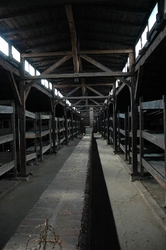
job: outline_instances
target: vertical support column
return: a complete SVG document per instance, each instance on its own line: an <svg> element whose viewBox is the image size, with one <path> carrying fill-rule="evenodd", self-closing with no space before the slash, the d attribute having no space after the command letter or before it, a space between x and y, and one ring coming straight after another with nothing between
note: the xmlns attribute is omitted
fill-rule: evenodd
<svg viewBox="0 0 166 250"><path fill-rule="evenodd" d="M53 149L53 153L56 153L56 130L55 132L56 128L55 117L56 116L55 114L56 110L55 97L54 88L52 91L52 139Z"/></svg>
<svg viewBox="0 0 166 250"><path fill-rule="evenodd" d="M67 146L68 144L68 126L67 115L67 111L66 106L65 104L64 111L65 125L65 142Z"/></svg>
<svg viewBox="0 0 166 250"><path fill-rule="evenodd" d="M43 157L42 146L42 126L41 113L39 113L38 117L39 127L39 131L40 139L39 137L40 143L40 160L43 161Z"/></svg>
<svg viewBox="0 0 166 250"><path fill-rule="evenodd" d="M73 121L73 113L71 109L71 140L75 139L74 138L73 127L74 126Z"/></svg>
<svg viewBox="0 0 166 250"><path fill-rule="evenodd" d="M16 153L16 131L15 127L16 129L15 122L15 105L13 101L11 104L13 108L13 111L11 119L12 119L12 128L13 138L14 136L12 143L12 150L13 158L15 163L14 166L15 164L14 169L14 178L18 177L17 176L17 162L16 158L17 160Z"/></svg>
<svg viewBox="0 0 166 250"><path fill-rule="evenodd" d="M90 127L93 128L94 114L94 112L93 107L90 107Z"/></svg>
<svg viewBox="0 0 166 250"><path fill-rule="evenodd" d="M117 147L118 151L120 152L121 149L120 148L121 139L120 128L120 119L119 110L117 113L117 140L118 138L117 142L118 140Z"/></svg>
<svg viewBox="0 0 166 250"><path fill-rule="evenodd" d="M107 105L107 145L110 145L110 131L109 127L110 125L109 121L110 115L110 108L108 103Z"/></svg>
<svg viewBox="0 0 166 250"><path fill-rule="evenodd" d="M165 184L166 182L166 96L163 96L163 119L164 133L164 140L165 148L164 152L165 166ZM165 187L165 201L164 208L166 208L166 184Z"/></svg>
<svg viewBox="0 0 166 250"><path fill-rule="evenodd" d="M113 88L113 144L115 154L117 151L117 108L116 110L117 104L117 99L115 93L116 87L116 83L114 83Z"/></svg>
<svg viewBox="0 0 166 250"><path fill-rule="evenodd" d="M125 118L124 122L125 134L125 161L129 160L128 159L128 135L127 126L128 116L126 111L125 116L124 120Z"/></svg>
<svg viewBox="0 0 166 250"><path fill-rule="evenodd" d="M142 177L144 174L144 169L142 165L142 161L144 150L144 140L142 136L142 132L144 124L143 126L143 111L141 107L141 104L143 100L143 98L140 98L139 105L140 103L139 114L139 122L140 138L139 137L140 145L140 153L139 151L140 155L140 160L139 158L140 163L139 161L140 167L140 176Z"/></svg>
<svg viewBox="0 0 166 250"><path fill-rule="evenodd" d="M131 118L130 111L130 107L128 107L128 144L129 158L129 164L131 164Z"/></svg>
<svg viewBox="0 0 166 250"><path fill-rule="evenodd" d="M136 79L133 75L133 77L131 77L131 87L130 91L131 101L131 121L132 139L132 169L131 180L133 181L136 179L138 179L138 172L137 155L137 122L138 106L136 102L134 100L135 89L136 83ZM133 52L129 54L130 70L130 72L134 73L135 71L134 65L135 61L134 52Z"/></svg>
<svg viewBox="0 0 166 250"><path fill-rule="evenodd" d="M25 94L25 81L21 79L20 82L19 88L20 96L22 104L22 107L21 105L19 110L20 122L20 164L21 162L20 169L20 176L23 177L27 177L26 168L26 141L25 137L26 129L25 110L25 101L26 103ZM21 57L20 72L20 76L23 77L24 75L24 65L25 59Z"/></svg>

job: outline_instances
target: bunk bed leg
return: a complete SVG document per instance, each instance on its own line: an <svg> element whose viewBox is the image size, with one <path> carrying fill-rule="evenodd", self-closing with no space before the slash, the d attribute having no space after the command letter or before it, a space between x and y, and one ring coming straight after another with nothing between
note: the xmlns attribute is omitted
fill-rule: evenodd
<svg viewBox="0 0 166 250"><path fill-rule="evenodd" d="M134 101L135 89L136 81L135 77L131 77L131 85L130 89L131 103L131 119L132 137L132 168L131 181L133 181L137 180L139 176L138 177L138 172L137 155L137 120L138 106L136 102ZM134 51L130 53L129 54L130 72L133 72L134 74L135 70L134 66L135 60Z"/></svg>
<svg viewBox="0 0 166 250"><path fill-rule="evenodd" d="M125 119L124 123L125 121L124 127L125 125L125 161L129 160L128 159L128 153L127 155L128 151L128 142L127 129L127 121L128 117L127 119L127 113L125 113Z"/></svg>
<svg viewBox="0 0 166 250"><path fill-rule="evenodd" d="M114 82L113 89L113 129L114 127L113 134L113 141L114 153L117 153L117 113L116 109L117 103L117 99L115 93L116 89L116 85Z"/></svg>
<svg viewBox="0 0 166 250"><path fill-rule="evenodd" d="M25 131L26 126L25 113L25 101L26 103L25 96L25 81L21 79L19 89L22 105L19 110L20 114L20 155L21 159L20 172L20 177L23 178L27 178L28 176L26 172L26 141L25 137L26 129ZM25 59L21 57L21 61L20 74L22 76L24 76L24 65Z"/></svg>
<svg viewBox="0 0 166 250"><path fill-rule="evenodd" d="M163 99L163 114L164 118L163 116L164 128L164 145L165 143L164 148L165 146L164 155L164 159L165 173L165 202L164 207L166 210L166 97L164 94Z"/></svg>

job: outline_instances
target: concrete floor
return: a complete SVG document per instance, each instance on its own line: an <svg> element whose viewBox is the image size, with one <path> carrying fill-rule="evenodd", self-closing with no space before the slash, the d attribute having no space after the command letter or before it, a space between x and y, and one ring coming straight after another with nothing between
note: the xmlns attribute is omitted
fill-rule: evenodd
<svg viewBox="0 0 166 250"><path fill-rule="evenodd" d="M121 250L166 250L166 216L162 209L158 206L151 196L139 181L131 182L129 169L119 156L114 154L111 146L106 145L106 141L97 135L96 140L99 152L99 156L95 158L94 166L100 162L100 169L96 170L101 177L103 175L102 179L95 181L96 195L93 206L93 215L99 216L93 224L96 229L93 240L94 244L91 245L91 250L117 250L121 248ZM73 151L75 147L80 140L75 138L75 142L69 142L69 146L65 146L60 150L56 156L52 156L49 160L44 162L32 175L28 182L21 182L17 187L15 182L12 182L9 193L5 194L4 189L1 184L0 189L1 196L0 205L0 250L14 233L21 222L40 198L45 190L49 187L64 163ZM107 206L102 205L107 197ZM100 218L101 224L98 224ZM103 187L101 190L101 184ZM112 226L110 227L111 222Z"/></svg>
<svg viewBox="0 0 166 250"><path fill-rule="evenodd" d="M112 209L121 250L166 250L166 215L149 194L143 186L139 181L131 182L130 179L130 172L122 161L118 155L114 155L112 148L106 144L106 141L99 137L96 139L101 162L107 189Z"/></svg>
<svg viewBox="0 0 166 250"><path fill-rule="evenodd" d="M44 156L44 162L37 166L32 166L28 168L31 174L29 180L30 181L25 181L9 180L1 179L0 182L0 243L0 249L3 249L4 246L15 232L22 221L27 215L32 208L36 203L42 194L47 188L51 183L65 162L71 154L77 145L80 141L80 138L75 138L74 141L70 141L68 146L64 146L58 151L56 155L52 155L51 158L47 156Z"/></svg>

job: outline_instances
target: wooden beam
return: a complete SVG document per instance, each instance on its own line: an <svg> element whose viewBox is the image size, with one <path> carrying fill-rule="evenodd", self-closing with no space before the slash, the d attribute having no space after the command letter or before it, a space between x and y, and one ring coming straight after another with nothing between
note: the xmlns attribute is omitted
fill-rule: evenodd
<svg viewBox="0 0 166 250"><path fill-rule="evenodd" d="M65 9L69 25L70 29L71 36L72 52L73 56L74 72L77 73L79 72L79 64L77 48L77 36L75 26L73 14L71 5L65 5Z"/></svg>
<svg viewBox="0 0 166 250"><path fill-rule="evenodd" d="M140 66L139 71L138 69L136 84L134 96L134 102L138 102L140 89L141 85L142 76L143 74L143 66Z"/></svg>
<svg viewBox="0 0 166 250"><path fill-rule="evenodd" d="M61 88L59 89L63 88L67 88L80 86L80 84L54 84L53 82L53 87L56 88ZM87 84L86 82L86 86L93 86L94 87L99 86L103 87L108 86L113 86L114 83L97 83Z"/></svg>
<svg viewBox="0 0 166 250"><path fill-rule="evenodd" d="M131 50L133 49L119 49L111 50L107 49L109 50L80 50L79 53L78 51L79 55L85 55L89 54L93 55L98 54L128 54L133 51Z"/></svg>
<svg viewBox="0 0 166 250"><path fill-rule="evenodd" d="M112 70L100 63L90 57L86 55L81 55L81 57L85 60L89 62L100 69L106 72L115 72ZM115 77L126 84L130 86L131 84L130 82L125 79L120 77Z"/></svg>
<svg viewBox="0 0 166 250"><path fill-rule="evenodd" d="M88 89L100 96L105 96L99 92L91 87L87 87Z"/></svg>
<svg viewBox="0 0 166 250"><path fill-rule="evenodd" d="M70 96L72 97L68 96L70 97L63 97L58 99L61 100L65 100L66 99L70 100L74 100L81 99L79 100L90 99L106 99L110 97L108 96Z"/></svg>
<svg viewBox="0 0 166 250"><path fill-rule="evenodd" d="M32 80L49 79L57 79L74 78L81 78L101 77L117 77L115 78L124 77L130 77L135 75L135 73L131 72L124 72L118 71L116 72L103 72L85 73L73 73L55 74L45 74L37 76L22 76L22 80Z"/></svg>
<svg viewBox="0 0 166 250"><path fill-rule="evenodd" d="M85 105L71 105L71 107L77 107L75 108L80 107L105 107L105 105L100 104L102 105L93 105L87 104L89 105L83 104Z"/></svg>
<svg viewBox="0 0 166 250"><path fill-rule="evenodd" d="M62 51L58 52L48 52L32 53L23 53L21 56L25 58L35 58L50 57L63 56L68 55L72 55L72 51ZM131 50L133 49L122 49L120 50L82 50L78 51L78 54L81 55L86 55L91 54L89 55L102 54L128 54L133 51Z"/></svg>
<svg viewBox="0 0 166 250"><path fill-rule="evenodd" d="M81 86L75 88L66 95L65 98L67 98L79 89Z"/></svg>
<svg viewBox="0 0 166 250"><path fill-rule="evenodd" d="M65 62L71 58L71 56L67 55L69 56L65 56L49 67L49 68L42 72L43 73L39 76L45 75L43 74L47 74L51 72L60 66ZM26 90L33 85L36 81L37 80L32 80L32 81L27 84L26 83L25 90Z"/></svg>
<svg viewBox="0 0 166 250"><path fill-rule="evenodd" d="M9 80L11 84L12 89L16 100L19 105L20 105L21 107L22 103L18 89L16 83L12 72L10 71L9 70L7 74L9 79Z"/></svg>
<svg viewBox="0 0 166 250"><path fill-rule="evenodd" d="M98 105L100 104L92 99L89 100L97 105Z"/></svg>
<svg viewBox="0 0 166 250"><path fill-rule="evenodd" d="M22 57L27 58L35 58L50 57L62 56L66 56L68 55L72 56L72 51L63 51L59 52L48 52L32 53L25 53L21 54Z"/></svg>
<svg viewBox="0 0 166 250"><path fill-rule="evenodd" d="M147 50L143 56L142 56L138 62L136 62L135 69L136 72L139 68L141 66L145 63L156 49L164 40L166 37L166 25L164 29L164 30L159 33L159 35L158 35L147 49Z"/></svg>

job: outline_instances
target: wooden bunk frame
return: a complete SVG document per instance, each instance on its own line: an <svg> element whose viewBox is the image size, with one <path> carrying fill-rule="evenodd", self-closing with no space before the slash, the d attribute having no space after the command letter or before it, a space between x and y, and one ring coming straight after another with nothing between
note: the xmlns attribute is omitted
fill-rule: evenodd
<svg viewBox="0 0 166 250"><path fill-rule="evenodd" d="M15 125L15 106L14 102L10 101L0 101L0 116L3 116L1 120L1 124L2 126L0 130L0 145L4 148L7 143L10 143L10 149L2 149L4 150L0 152L0 176L6 173L11 170L13 170L13 176L16 177L17 173L17 168L16 149L16 139L15 134L16 136ZM9 128L4 128L2 124L3 122L3 118L8 120L8 124L11 124L7 127Z"/></svg>

